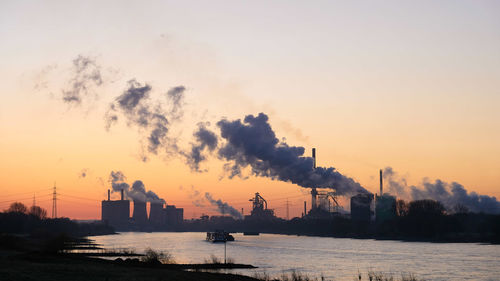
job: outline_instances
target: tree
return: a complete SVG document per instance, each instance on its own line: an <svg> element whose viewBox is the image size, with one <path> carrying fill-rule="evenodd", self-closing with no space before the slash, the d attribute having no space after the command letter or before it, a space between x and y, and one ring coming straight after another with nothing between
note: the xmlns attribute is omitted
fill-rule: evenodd
<svg viewBox="0 0 500 281"><path fill-rule="evenodd" d="M445 208L441 202L433 200L418 200L410 202L408 208L408 216L415 217L421 217L440 216L445 214Z"/></svg>
<svg viewBox="0 0 500 281"><path fill-rule="evenodd" d="M37 217L39 219L45 219L47 216L47 211L44 209L38 206L32 206L29 211L29 215L31 215Z"/></svg>
<svg viewBox="0 0 500 281"><path fill-rule="evenodd" d="M408 207L409 207L407 202L401 199L396 201L396 212L397 216L403 217L407 215L408 213Z"/></svg>
<svg viewBox="0 0 500 281"><path fill-rule="evenodd" d="M23 203L17 202L13 202L15 203L12 203L7 211L7 212L20 213L26 214L27 212L27 208Z"/></svg>

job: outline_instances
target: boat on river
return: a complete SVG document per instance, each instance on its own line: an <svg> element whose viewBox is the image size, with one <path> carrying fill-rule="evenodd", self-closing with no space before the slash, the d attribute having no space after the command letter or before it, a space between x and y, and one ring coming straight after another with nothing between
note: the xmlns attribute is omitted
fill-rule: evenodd
<svg viewBox="0 0 500 281"><path fill-rule="evenodd" d="M229 233L222 230L218 230L211 232L207 232L206 241L213 242L221 242L234 241L234 237L230 234Z"/></svg>

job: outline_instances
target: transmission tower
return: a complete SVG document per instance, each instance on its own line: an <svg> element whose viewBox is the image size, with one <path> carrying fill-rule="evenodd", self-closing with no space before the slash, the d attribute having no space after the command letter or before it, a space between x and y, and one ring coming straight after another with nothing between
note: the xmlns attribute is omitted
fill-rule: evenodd
<svg viewBox="0 0 500 281"><path fill-rule="evenodd" d="M54 183L52 205L52 218L57 218L57 197L56 188L56 184Z"/></svg>
<svg viewBox="0 0 500 281"><path fill-rule="evenodd" d="M33 207L37 205L36 204L35 194L34 192L33 199Z"/></svg>

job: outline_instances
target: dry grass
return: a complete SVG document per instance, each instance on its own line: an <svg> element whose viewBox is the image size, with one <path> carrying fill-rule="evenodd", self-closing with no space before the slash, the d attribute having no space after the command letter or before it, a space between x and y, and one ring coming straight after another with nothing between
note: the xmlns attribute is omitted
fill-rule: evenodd
<svg viewBox="0 0 500 281"><path fill-rule="evenodd" d="M329 280L322 275L318 278L314 277L310 277L306 274L297 271L293 271L288 274L284 272L278 277L271 277L267 272L260 273L256 273L252 276L255 278L264 281L319 281L317 280L325 281ZM357 278L354 278L354 281L412 281L423 281L423 279L419 279L413 274L402 274L399 279L390 274L385 273L381 272L369 271L365 274L358 273Z"/></svg>
<svg viewBox="0 0 500 281"><path fill-rule="evenodd" d="M154 250L150 248L146 249L145 254L142 258L141 256L141 261L145 263L156 264L162 263L163 264L175 264L175 260L171 254L167 252L159 252Z"/></svg>

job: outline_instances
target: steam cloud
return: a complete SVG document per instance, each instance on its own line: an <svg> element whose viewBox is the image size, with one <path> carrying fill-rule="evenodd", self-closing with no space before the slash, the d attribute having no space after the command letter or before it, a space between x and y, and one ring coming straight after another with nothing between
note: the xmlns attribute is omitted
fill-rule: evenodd
<svg viewBox="0 0 500 281"><path fill-rule="evenodd" d="M386 167L383 174L386 184L390 193L407 200L412 200L431 199L439 201L444 204L447 209L452 210L459 205L467 207L468 210L472 212L480 212L497 214L500 213L500 204L495 197L484 195L480 195L474 192L468 192L461 184L454 182L450 183L444 182L438 179L431 183L428 179L424 179L421 186L408 185L406 179L398 176L391 167Z"/></svg>
<svg viewBox="0 0 500 281"><path fill-rule="evenodd" d="M88 96L91 92L91 88L99 86L103 83L103 79L101 74L101 70L100 66L96 63L95 59L80 55L75 59L73 60L72 77L67 88L62 90L62 98L65 103L77 105L81 103L84 96Z"/></svg>
<svg viewBox="0 0 500 281"><path fill-rule="evenodd" d="M268 121L268 115L261 113L257 116L247 115L242 123L239 119L234 121L222 120L217 123L222 137L226 142L218 151L218 156L230 163L225 166L230 178L237 176L241 177L243 168L250 166L254 175L292 183L308 188L334 188L339 195L344 195L369 192L352 179L341 174L334 168L316 167L314 170L312 157L304 157L304 147L290 146L284 142L277 139Z"/></svg>
<svg viewBox="0 0 500 281"><path fill-rule="evenodd" d="M217 207L217 211L222 214L228 214L232 217L236 219L243 219L243 215L237 210L233 207L219 199L220 200L217 200L213 199L213 197L210 193L206 192L205 197L213 206Z"/></svg>
<svg viewBox="0 0 500 281"><path fill-rule="evenodd" d="M197 207L206 207L205 203L208 201L209 204L216 207L216 211L222 214L228 214L232 217L236 219L243 219L243 215L235 208L231 206L227 203L219 199L217 200L213 198L213 195L206 191L203 197L201 194L202 193L191 185L191 189L185 191L189 192L189 197L192 201L192 204ZM179 189L183 190L182 185Z"/></svg>
<svg viewBox="0 0 500 281"><path fill-rule="evenodd" d="M187 163L193 171L200 171L200 163L208 158L204 153L205 151L212 152L217 148L218 142L218 138L216 134L206 128L209 123L198 123L198 129L193 135L195 139L195 143L191 143L191 150L187 155Z"/></svg>
<svg viewBox="0 0 500 281"><path fill-rule="evenodd" d="M141 131L143 130L147 132L147 152L157 155L160 148L164 148L166 153L176 152L179 150L177 146L177 140L169 136L168 133L170 124L168 119L175 120L179 120L182 116L182 107L183 94L186 88L180 86L173 88L167 92L167 100L171 106L170 110L166 110L161 102L155 102L150 99L151 86L147 84L142 84L133 79L128 82L128 88L119 96L115 100L111 105L106 115L106 128L109 129L112 125L118 121L120 114L124 116L129 126L135 126ZM143 154L143 160L147 161L147 156Z"/></svg>
<svg viewBox="0 0 500 281"><path fill-rule="evenodd" d="M126 178L121 171L111 171L109 178L109 181L111 184L113 192L121 192L123 189L126 198L131 199L134 201L144 202L161 203L165 203L165 200L161 198L151 190L147 191L144 184L141 180L136 180L131 186L125 182Z"/></svg>

